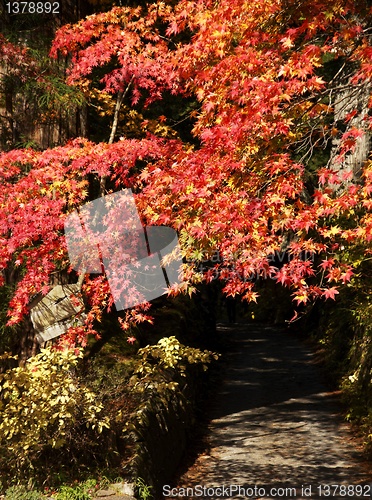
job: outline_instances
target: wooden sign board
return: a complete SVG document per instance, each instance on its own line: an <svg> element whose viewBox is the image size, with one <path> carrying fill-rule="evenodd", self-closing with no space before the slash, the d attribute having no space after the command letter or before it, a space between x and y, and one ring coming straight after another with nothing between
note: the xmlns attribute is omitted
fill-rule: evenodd
<svg viewBox="0 0 372 500"><path fill-rule="evenodd" d="M31 309L31 320L35 329L37 338L40 343L43 343L67 332L70 327L83 325L86 316L84 312L85 306L80 294L81 287L80 283L78 284L57 285L42 299ZM71 295L75 295L72 302Z"/></svg>

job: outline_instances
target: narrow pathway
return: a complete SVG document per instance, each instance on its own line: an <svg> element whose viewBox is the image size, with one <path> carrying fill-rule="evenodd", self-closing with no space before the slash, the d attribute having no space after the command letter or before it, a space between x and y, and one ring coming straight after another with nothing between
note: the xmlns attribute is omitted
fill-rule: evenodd
<svg viewBox="0 0 372 500"><path fill-rule="evenodd" d="M231 336L233 348L229 356L226 378L211 408L210 451L199 456L194 465L184 474L176 489L163 488L164 498L254 498L258 499L299 498L372 498L372 491L369 484L372 480L371 466L364 461L347 424L342 421L338 396L326 386L312 350L294 335L268 326L237 325L233 328L221 326L225 334Z"/></svg>

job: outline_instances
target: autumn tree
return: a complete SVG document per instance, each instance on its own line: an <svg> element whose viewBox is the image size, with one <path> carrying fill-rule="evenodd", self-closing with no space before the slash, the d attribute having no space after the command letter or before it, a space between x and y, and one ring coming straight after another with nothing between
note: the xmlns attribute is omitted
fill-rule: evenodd
<svg viewBox="0 0 372 500"><path fill-rule="evenodd" d="M178 231L185 262L185 281L171 291L189 290L202 281L222 280L226 294L242 296L246 300L257 300L256 278L272 278L291 289L296 305L318 298L336 298L338 287L351 281L353 259L343 250L359 244L368 253L372 224L370 200L372 169L367 160L359 182L341 168L333 168L334 161L342 163L355 147L363 131L349 123L360 112L369 126L369 115L355 108L344 117L345 127L334 126L333 95L344 87L366 89L371 72L368 24L371 15L367 7L350 2L308 0L304 2L260 0L249 2L239 0L218 2L182 0L174 6L160 2L142 8L116 7L107 12L92 15L76 24L63 26L56 35L50 55L71 57L67 82L81 91L115 103L106 143L95 144L79 140L65 146L38 153L30 150L9 152L0 158L2 169L2 235L1 266L5 277L10 266L22 266L21 278L10 305L10 323L16 323L27 313L30 295L48 289L50 273L58 266L68 266L62 228L65 215L88 199L87 178L93 175L101 184L101 194L132 186L144 224L170 225ZM117 138L116 129L124 101L129 105L150 109L168 93L199 103L192 113L194 144L184 143L181 139L159 138L159 129L141 139ZM100 309L112 306L104 276L87 277L84 288L91 304L90 318L100 316ZM123 328L147 316L138 310L130 310L122 321ZM284 265L275 265L272 256L284 251L289 259ZM337 152L329 164L332 141L338 135ZM89 329L82 329L70 335L81 340ZM163 124L168 116L159 116L158 121Z"/></svg>

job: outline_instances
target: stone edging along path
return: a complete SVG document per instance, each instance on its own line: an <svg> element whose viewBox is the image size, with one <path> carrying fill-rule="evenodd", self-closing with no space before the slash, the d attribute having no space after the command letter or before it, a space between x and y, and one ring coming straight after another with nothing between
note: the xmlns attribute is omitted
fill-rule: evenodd
<svg viewBox="0 0 372 500"><path fill-rule="evenodd" d="M323 374L315 362L315 355L311 348L303 343L296 334L270 327L251 325L236 325L232 327L220 325L219 330L231 339L232 348L228 356L228 365L224 381L210 408L209 449L200 455L175 486L167 484L163 489L163 498L258 498L262 499L291 498L372 498L372 465L363 460L362 451L349 426L342 420L339 394L328 388Z"/></svg>

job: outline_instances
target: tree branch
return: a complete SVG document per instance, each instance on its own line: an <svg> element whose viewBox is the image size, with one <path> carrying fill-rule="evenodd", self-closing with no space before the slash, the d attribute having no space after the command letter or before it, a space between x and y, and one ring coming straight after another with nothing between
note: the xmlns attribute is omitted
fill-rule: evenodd
<svg viewBox="0 0 372 500"><path fill-rule="evenodd" d="M117 130L119 119L119 115L121 106L124 99L127 95L134 79L134 75L133 75L125 90L118 92L115 108L113 122L109 139L108 144L113 144ZM100 179L100 195L104 197L107 176L102 176Z"/></svg>

